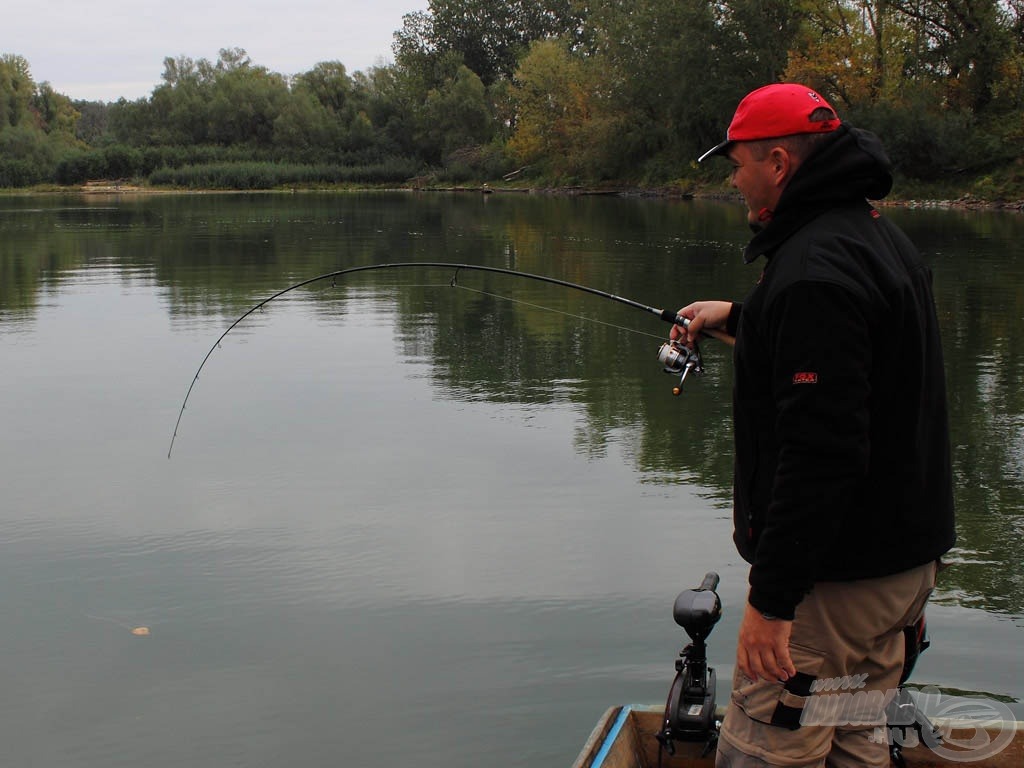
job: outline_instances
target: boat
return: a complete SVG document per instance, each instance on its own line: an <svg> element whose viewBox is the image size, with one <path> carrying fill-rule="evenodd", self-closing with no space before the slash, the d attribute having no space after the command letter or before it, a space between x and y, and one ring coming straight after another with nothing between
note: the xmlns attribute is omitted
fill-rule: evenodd
<svg viewBox="0 0 1024 768"><path fill-rule="evenodd" d="M716 704L716 675L707 662L707 639L722 613L721 601L715 591L720 577L709 571L699 588L680 592L673 609L674 619L690 638L676 662L676 673L665 706L635 705L614 706L606 710L575 761L573 768L713 768L718 732L725 710ZM893 698L883 700L885 725L875 728L872 735L888 742L894 768L932 768L968 763L974 768L1022 768L1024 764L1024 723L1017 722L1007 705L987 699L949 696L931 685L916 692L904 685L920 652L928 647L924 617L903 632L908 647L902 678ZM847 705L855 705L860 692L848 693L848 683L837 693L820 693L814 712L834 722L841 722Z"/></svg>
<svg viewBox="0 0 1024 768"><path fill-rule="evenodd" d="M664 708L646 705L611 706L603 715L585 743L572 768L658 768L714 768L714 750L708 750L705 744L698 742L682 742L670 756L656 736L663 728Z"/></svg>
<svg viewBox="0 0 1024 768"><path fill-rule="evenodd" d="M676 741L671 754L657 737L664 727L665 707L650 705L611 706L603 715L585 743L572 768L713 768L715 756L713 745L709 748L707 741ZM942 766L965 765L969 768L1021 768L1024 764L1024 724L1018 721L990 723L981 731L970 722L936 718L932 722L945 736L945 748L937 750L922 743L903 747L900 752L905 768L938 768ZM953 747L970 743L1002 747L992 754L986 754L984 749L976 749L977 759L972 759L972 750ZM716 713L719 719L724 712L719 708Z"/></svg>

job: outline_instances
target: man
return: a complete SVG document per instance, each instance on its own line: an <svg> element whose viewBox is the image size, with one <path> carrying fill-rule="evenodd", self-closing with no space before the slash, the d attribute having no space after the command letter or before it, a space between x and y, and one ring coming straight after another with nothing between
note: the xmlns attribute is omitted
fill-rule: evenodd
<svg viewBox="0 0 1024 768"><path fill-rule="evenodd" d="M724 141L699 158L725 155L732 164L732 183L744 197L754 235L744 254L748 264L764 257L762 277L744 302L701 301L680 309L690 326L673 328L672 337L695 343L702 329L721 329L735 336L734 428L735 432L734 541L750 567L748 601L741 621L732 696L720 736L718 766L889 766L888 748L875 729L885 723L878 703L897 688L904 659L903 629L920 617L933 586L937 560L955 541L944 369L929 272L906 236L866 202L887 195L893 183L887 158L876 136L842 122L822 96L800 84L772 84L748 94L738 106ZM837 717L809 704L812 689L828 688L844 678L858 690L828 691L848 697Z"/></svg>

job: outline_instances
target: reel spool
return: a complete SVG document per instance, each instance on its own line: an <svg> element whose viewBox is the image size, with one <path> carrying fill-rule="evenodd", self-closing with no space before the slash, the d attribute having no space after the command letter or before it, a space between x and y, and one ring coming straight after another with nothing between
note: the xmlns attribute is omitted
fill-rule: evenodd
<svg viewBox="0 0 1024 768"><path fill-rule="evenodd" d="M704 372L703 362L699 349L696 345L691 349L678 341L670 341L662 344L658 353L658 361L662 363L664 372L680 376L678 384L672 390L673 395L677 396L681 393L686 377L692 372L698 375Z"/></svg>

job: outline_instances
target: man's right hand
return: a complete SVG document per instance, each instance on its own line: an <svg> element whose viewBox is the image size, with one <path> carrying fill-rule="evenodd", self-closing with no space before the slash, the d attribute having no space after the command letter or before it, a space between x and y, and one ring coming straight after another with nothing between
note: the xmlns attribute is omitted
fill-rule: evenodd
<svg viewBox="0 0 1024 768"><path fill-rule="evenodd" d="M716 330L724 333L732 307L732 303L727 301L699 301L690 304L679 310L677 314L689 319L690 323L686 328L674 324L670 332L670 340L681 340L688 346L693 345L698 339L702 330Z"/></svg>

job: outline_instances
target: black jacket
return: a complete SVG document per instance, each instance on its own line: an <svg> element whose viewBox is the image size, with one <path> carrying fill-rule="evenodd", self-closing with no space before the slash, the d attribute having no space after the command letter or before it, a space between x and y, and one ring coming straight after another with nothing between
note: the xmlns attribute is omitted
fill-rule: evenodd
<svg viewBox="0 0 1024 768"><path fill-rule="evenodd" d="M894 574L936 559L953 545L955 539L944 367L929 271L906 236L865 201L886 196L891 186L888 161L876 137L845 124L800 167L784 191L771 221L748 244L746 260L766 259L762 277L745 302L734 307L729 329L735 333L735 541L741 555L751 564L749 602L759 610L787 619L815 581L853 580Z"/></svg>

